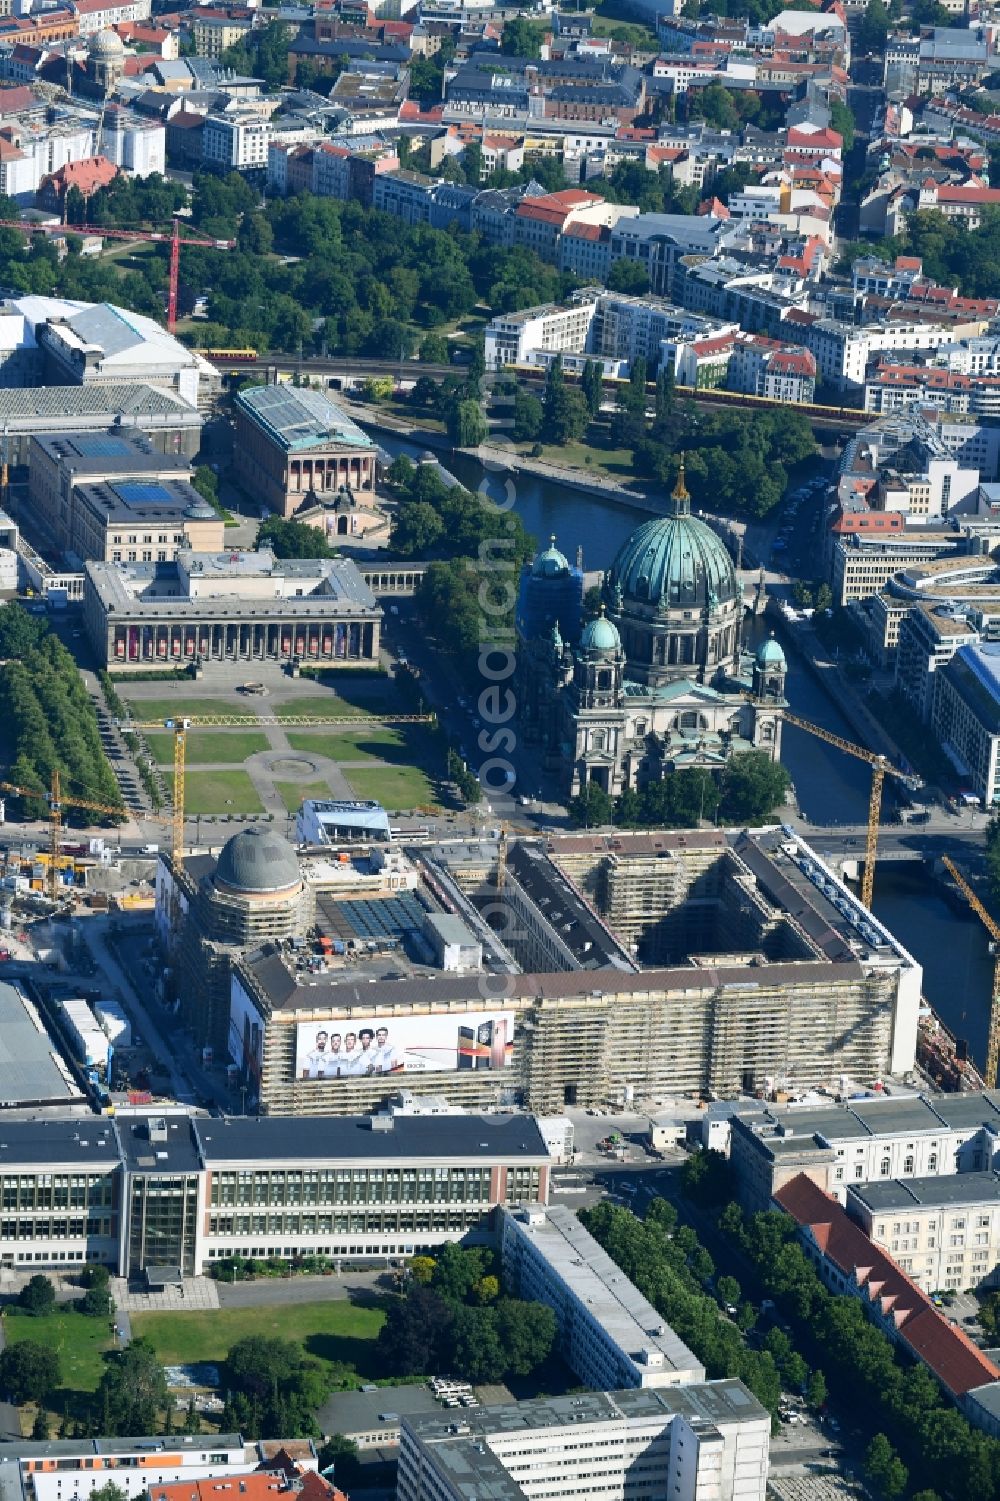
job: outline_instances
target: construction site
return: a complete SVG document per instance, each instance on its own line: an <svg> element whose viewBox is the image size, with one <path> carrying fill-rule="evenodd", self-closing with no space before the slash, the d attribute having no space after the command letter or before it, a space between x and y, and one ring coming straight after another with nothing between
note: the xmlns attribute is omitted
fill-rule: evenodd
<svg viewBox="0 0 1000 1501"><path fill-rule="evenodd" d="M707 1099L785 1090L830 1089L914 1078L922 968L805 842L787 829L732 833L717 831L406 843L397 868L373 871L359 850L339 869L303 850L269 857L267 882L248 851L223 850L217 862L188 861L180 885L161 855L157 899L160 939L185 974L197 947L201 974L214 967L211 1046L222 1047L264 1113L351 1113L376 1107L402 1083L417 1093L443 1092L456 1104L485 1108L521 1104L537 1112L683 1096ZM458 925L453 952L427 941L443 918ZM367 1031L382 1052L352 1055L352 1043ZM234 901L246 915L240 939L230 928ZM192 971L178 991L178 1006L191 991Z"/></svg>

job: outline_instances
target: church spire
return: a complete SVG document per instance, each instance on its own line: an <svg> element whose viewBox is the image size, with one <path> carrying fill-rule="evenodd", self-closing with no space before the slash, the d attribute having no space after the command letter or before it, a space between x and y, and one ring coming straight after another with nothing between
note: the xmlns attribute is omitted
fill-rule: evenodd
<svg viewBox="0 0 1000 1501"><path fill-rule="evenodd" d="M690 496L685 483L685 457L683 452L680 456L677 480L672 494L673 506L673 515L690 515Z"/></svg>

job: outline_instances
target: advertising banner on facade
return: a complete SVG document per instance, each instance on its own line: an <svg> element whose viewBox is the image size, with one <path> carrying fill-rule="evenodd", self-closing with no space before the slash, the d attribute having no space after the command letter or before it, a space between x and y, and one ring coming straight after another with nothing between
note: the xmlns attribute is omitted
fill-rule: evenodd
<svg viewBox="0 0 1000 1501"><path fill-rule="evenodd" d="M514 1012L506 1011L391 1018L334 1018L320 1022L300 1023L297 1028L295 1072L298 1079L317 1080L473 1070L502 1070L510 1065L513 1053Z"/></svg>

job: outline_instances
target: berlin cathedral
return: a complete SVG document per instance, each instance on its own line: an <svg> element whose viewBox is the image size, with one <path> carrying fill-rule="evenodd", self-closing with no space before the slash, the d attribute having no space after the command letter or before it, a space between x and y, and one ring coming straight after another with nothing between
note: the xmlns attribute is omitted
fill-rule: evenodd
<svg viewBox="0 0 1000 1501"><path fill-rule="evenodd" d="M573 797L592 781L613 797L686 767L722 768L731 756L754 749L779 760L786 670L785 655L772 636L753 655L743 652L744 601L741 581L722 541L707 524L692 515L682 467L667 515L646 521L626 540L603 579L600 615L583 622L583 574L551 543L522 574L517 611L519 710L523 732L544 747L545 767L562 775L566 794Z"/></svg>

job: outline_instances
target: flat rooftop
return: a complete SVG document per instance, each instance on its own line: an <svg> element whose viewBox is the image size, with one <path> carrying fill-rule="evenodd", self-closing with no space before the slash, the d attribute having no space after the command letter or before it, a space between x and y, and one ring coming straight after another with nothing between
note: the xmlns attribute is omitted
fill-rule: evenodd
<svg viewBox="0 0 1000 1501"><path fill-rule="evenodd" d="M533 1205L505 1211L507 1222L514 1222L523 1238L539 1248L553 1272L608 1335L622 1353L639 1371L653 1375L659 1371L694 1373L694 1379L704 1378L704 1366L583 1226L572 1211L563 1205ZM644 1365L638 1358L643 1349L657 1351L662 1357L662 1366Z"/></svg>
<svg viewBox="0 0 1000 1501"><path fill-rule="evenodd" d="M190 472L190 466L185 459L152 452L141 436L127 431L123 433L105 433L85 432L38 436L34 439L43 454L52 462L65 467L76 474L127 475L133 473L175 471Z"/></svg>
<svg viewBox="0 0 1000 1501"><path fill-rule="evenodd" d="M288 1161L348 1162L360 1159L380 1161L467 1160L544 1163L550 1158L534 1117L520 1114L465 1115L459 1116L423 1116L387 1117L392 1123L388 1129L372 1129L370 1116L222 1118L198 1119L192 1127L206 1165L263 1161L278 1163Z"/></svg>
<svg viewBox="0 0 1000 1501"><path fill-rule="evenodd" d="M119 1149L112 1122L106 1117L82 1116L78 1118L5 1119L2 1126L2 1140L0 1144L0 1172L8 1163L28 1166L65 1164L95 1169L116 1167L120 1159Z"/></svg>
<svg viewBox="0 0 1000 1501"><path fill-rule="evenodd" d="M928 1209L945 1209L971 1205L988 1207L1000 1203L1000 1177L993 1173L964 1172L943 1176L932 1176L901 1180L876 1180L866 1183L848 1185L848 1202L853 1197L875 1214L920 1207Z"/></svg>
<svg viewBox="0 0 1000 1501"><path fill-rule="evenodd" d="M186 479L157 479L152 480L132 479L77 483L73 490L91 510L99 514L106 525L181 524L185 519L214 520L216 514Z"/></svg>
<svg viewBox="0 0 1000 1501"><path fill-rule="evenodd" d="M578 1445L580 1429L593 1423L606 1432L608 1423L654 1422L661 1417L664 1429L676 1416L683 1416L700 1436L712 1434L722 1424L751 1421L767 1422L767 1413L742 1383L734 1379L680 1387L634 1390L611 1393L584 1392L578 1395L534 1400L505 1405L423 1416L403 1416L402 1426L420 1442L424 1461L439 1471L449 1485L468 1497L488 1501L523 1501L524 1493L491 1446L524 1434L546 1432L551 1435L550 1457L558 1465L561 1436L566 1435L567 1447Z"/></svg>
<svg viewBox="0 0 1000 1501"><path fill-rule="evenodd" d="M82 1092L46 1030L36 1007L18 984L0 980L0 1110L38 1104L63 1103L83 1098Z"/></svg>

